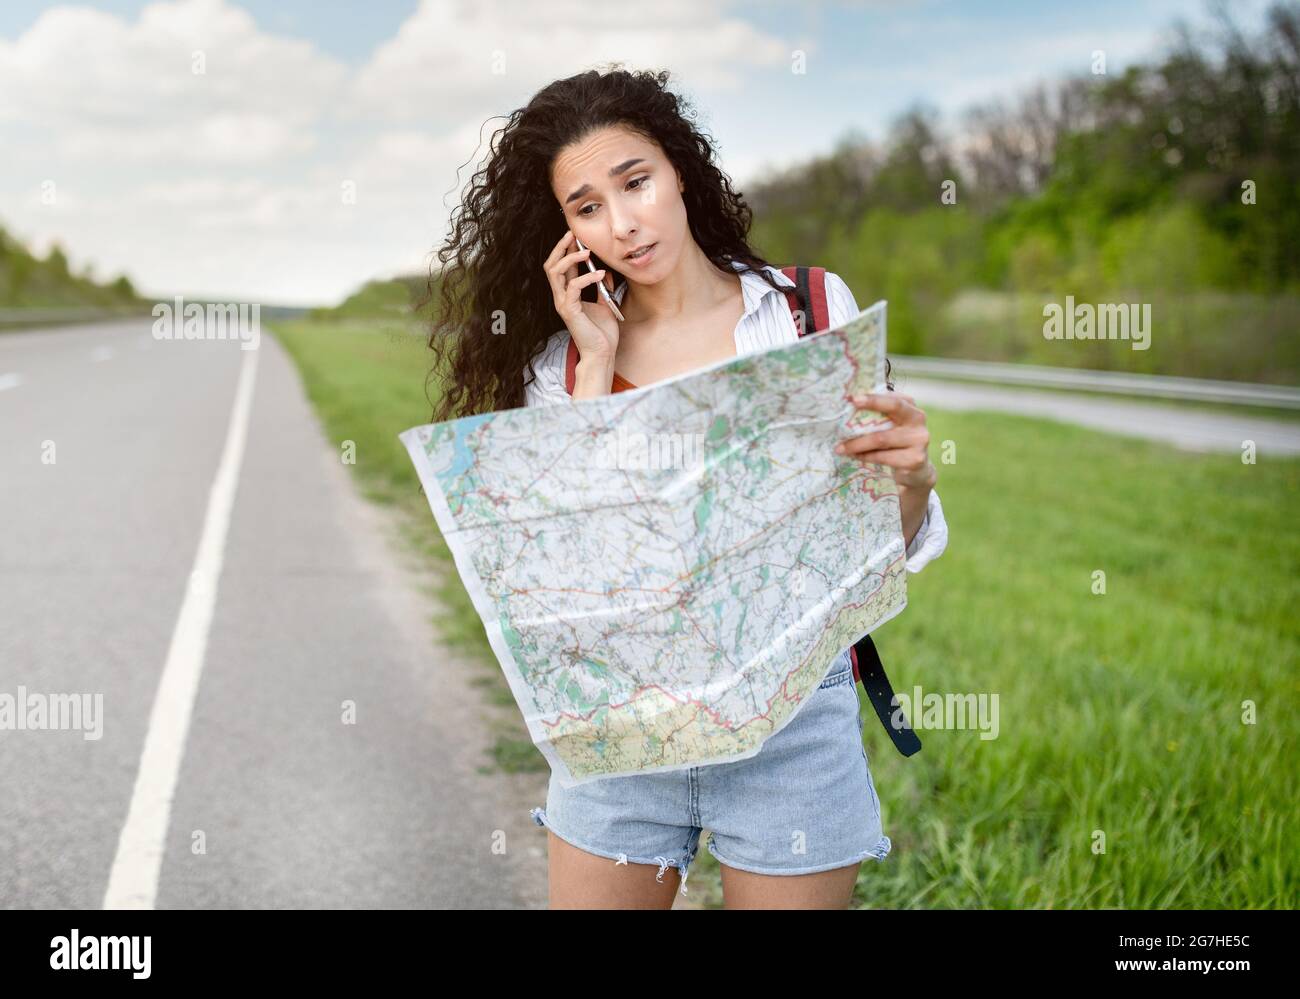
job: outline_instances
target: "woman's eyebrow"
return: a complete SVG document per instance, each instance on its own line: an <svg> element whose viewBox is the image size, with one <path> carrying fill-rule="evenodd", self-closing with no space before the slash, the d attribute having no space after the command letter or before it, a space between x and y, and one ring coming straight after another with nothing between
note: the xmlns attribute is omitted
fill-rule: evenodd
<svg viewBox="0 0 1300 999"><path fill-rule="evenodd" d="M608 175L612 178L627 171L633 166L646 161L642 158L634 158L626 161L611 168ZM584 184L569 195L564 202L566 206L591 190L591 185Z"/></svg>

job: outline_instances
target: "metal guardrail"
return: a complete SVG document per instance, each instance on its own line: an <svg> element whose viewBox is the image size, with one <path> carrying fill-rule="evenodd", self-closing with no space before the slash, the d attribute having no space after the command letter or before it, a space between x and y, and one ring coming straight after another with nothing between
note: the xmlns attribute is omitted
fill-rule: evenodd
<svg viewBox="0 0 1300 999"><path fill-rule="evenodd" d="M43 324L54 322L75 322L149 315L149 308L137 306L117 309L97 306L83 306L81 307L42 307L20 308L0 308L0 325Z"/></svg>
<svg viewBox="0 0 1300 999"><path fill-rule="evenodd" d="M991 362L890 354L895 373L1004 384L1222 403L1300 409L1300 388L1268 384L1066 368L1013 363Z"/></svg>

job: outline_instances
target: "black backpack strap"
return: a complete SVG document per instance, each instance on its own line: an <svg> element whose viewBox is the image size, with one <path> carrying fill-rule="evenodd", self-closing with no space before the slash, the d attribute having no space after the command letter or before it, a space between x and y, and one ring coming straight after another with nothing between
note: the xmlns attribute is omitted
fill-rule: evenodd
<svg viewBox="0 0 1300 999"><path fill-rule="evenodd" d="M899 752L905 757L913 755L921 749L921 743L898 705L895 693L886 674L871 636L866 634L853 648L862 684L877 715ZM899 726L895 727L891 721L891 716L896 710L899 717Z"/></svg>
<svg viewBox="0 0 1300 999"><path fill-rule="evenodd" d="M798 266L796 270L795 279L797 297L804 311L804 321L800 336L809 335L817 331L816 318L813 314L810 284L810 267Z"/></svg>

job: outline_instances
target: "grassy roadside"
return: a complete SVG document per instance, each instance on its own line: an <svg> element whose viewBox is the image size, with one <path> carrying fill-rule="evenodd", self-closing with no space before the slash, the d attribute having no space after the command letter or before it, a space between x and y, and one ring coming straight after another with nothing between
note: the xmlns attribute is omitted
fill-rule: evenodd
<svg viewBox="0 0 1300 999"><path fill-rule="evenodd" d="M272 330L295 361L327 434L340 448L347 439L355 442L354 476L363 496L396 509L406 550L432 567L440 581L431 592L443 610L434 620L446 644L483 665L481 683L489 700L503 709L494 732L494 760L485 760L481 771L547 771L546 762L529 737L470 600L459 579L449 547L444 544L409 457L396 433L428 422L431 411L424 394L424 377L428 362L426 342L400 321L353 320L335 321L278 321Z"/></svg>
<svg viewBox="0 0 1300 999"><path fill-rule="evenodd" d="M932 440L956 442L957 463L940 467L940 490L951 532L949 551L912 580L909 610L882 630L879 645L896 688L998 694L1001 732L995 741L971 731L922 731L923 751L907 761L895 753L877 724L865 736L898 860L860 881L863 901L889 905L1179 908L1295 906L1300 863L1286 844L1295 838L1296 677L1300 635L1295 619L1300 543L1292 526L1300 492L1300 461L1243 465L1236 455L1202 456L1044 421L989 414L933 413ZM1105 572L1106 592L1093 594L1093 573ZM1242 724L1247 701L1253 703L1258 722Z"/></svg>
<svg viewBox="0 0 1300 999"><path fill-rule="evenodd" d="M898 692L997 694L1000 734L988 741L973 729L920 728L924 751L908 760L898 755L864 703L865 739L893 852L885 863L863 865L857 902L867 906L1220 908L1295 907L1300 879L1296 840L1297 679L1300 633L1292 610L1300 593L1300 543L1292 527L1300 486L1300 461L1243 465L1236 455L1203 456L1029 418L935 411L929 413L935 459L944 440L954 441L957 461L940 467L940 490L951 531L949 550L910 581L909 609L878 633L882 656ZM366 494L407 513L409 543L446 570L437 596L447 610L438 622L449 643L475 653L484 664L484 687L502 708L495 767L543 770L453 566L396 432L427 421L424 342L395 323L276 323L275 332L294 358L331 439L356 441L358 482ZM701 848L688 882L693 905L718 903L717 862ZM1093 593L1095 572L1105 572L1106 592Z"/></svg>

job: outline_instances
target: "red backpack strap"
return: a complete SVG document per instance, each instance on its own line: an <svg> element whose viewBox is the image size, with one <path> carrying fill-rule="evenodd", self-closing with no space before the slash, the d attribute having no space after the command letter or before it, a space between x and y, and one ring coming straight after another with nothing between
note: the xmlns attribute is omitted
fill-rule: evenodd
<svg viewBox="0 0 1300 999"><path fill-rule="evenodd" d="M565 382L566 392L571 396L574 390L576 379L576 366L581 357L574 341L570 338L568 344L565 369Z"/></svg>
<svg viewBox="0 0 1300 999"><path fill-rule="evenodd" d="M830 325L828 301L825 286L825 269L820 267L806 267L790 266L781 269L782 273L795 284L795 288L785 290L786 298L801 336L828 329ZM810 314L801 325L797 319L801 302L807 302Z"/></svg>

